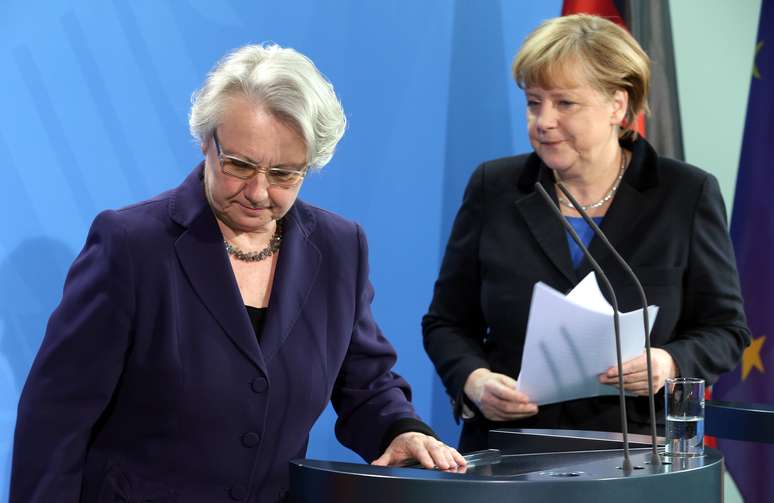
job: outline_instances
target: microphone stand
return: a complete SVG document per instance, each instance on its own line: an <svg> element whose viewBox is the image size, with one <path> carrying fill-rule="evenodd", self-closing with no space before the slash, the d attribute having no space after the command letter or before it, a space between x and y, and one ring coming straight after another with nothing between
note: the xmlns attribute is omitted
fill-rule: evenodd
<svg viewBox="0 0 774 503"><path fill-rule="evenodd" d="M624 452L624 457L622 468L625 475L631 474L632 468L629 452L628 429L625 398L624 393L621 349L620 338L620 324L617 298L609 280L583 243L575 230L566 220L557 206L539 182L534 185L538 192L545 200L548 205L582 251L595 271L603 281L612 301L618 372L619 384L619 396Z"/></svg>
<svg viewBox="0 0 774 503"><path fill-rule="evenodd" d="M619 254L599 227L578 202L562 182L556 182L559 188L577 211L611 252L618 262L632 279L637 289L642 304L646 351L649 404L652 450L650 464L656 467L661 466L661 460L657 450L657 442L655 410L652 376L651 345L648 304L645 292L638 278L626 261Z"/></svg>

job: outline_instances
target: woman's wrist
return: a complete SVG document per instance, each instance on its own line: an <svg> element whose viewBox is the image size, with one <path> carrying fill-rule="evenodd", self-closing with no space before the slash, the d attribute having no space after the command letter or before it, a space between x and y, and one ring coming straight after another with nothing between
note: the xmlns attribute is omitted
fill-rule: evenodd
<svg viewBox="0 0 774 503"><path fill-rule="evenodd" d="M466 380L463 390L468 399L474 403L476 403L479 395L479 382L492 371L486 368L478 368L469 374L468 378Z"/></svg>

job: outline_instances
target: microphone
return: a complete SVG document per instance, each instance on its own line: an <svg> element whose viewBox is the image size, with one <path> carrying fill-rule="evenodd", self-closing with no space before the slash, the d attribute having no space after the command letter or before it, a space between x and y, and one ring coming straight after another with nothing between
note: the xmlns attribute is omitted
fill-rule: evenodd
<svg viewBox="0 0 774 503"><path fill-rule="evenodd" d="M538 192L579 247L597 274L601 279L611 299L613 310L614 329L616 346L619 386L619 398L622 430L624 450L624 458L622 466L625 475L629 475L633 471L629 453L628 430L625 396L624 392L620 335L620 325L618 304L616 295L608 278L586 247L571 224L565 219L560 210L539 182L534 186Z"/></svg>
<svg viewBox="0 0 774 503"><path fill-rule="evenodd" d="M651 345L648 303L644 290L638 278L629 265L618 252L595 222L581 206L563 183L558 181L557 185L575 209L583 218L605 245L631 278L636 286L642 305L646 352L646 363L648 384L649 410L652 442L651 465L657 467L661 465L661 460L657 452L657 442L655 410L652 376ZM619 375L621 370L619 364Z"/></svg>

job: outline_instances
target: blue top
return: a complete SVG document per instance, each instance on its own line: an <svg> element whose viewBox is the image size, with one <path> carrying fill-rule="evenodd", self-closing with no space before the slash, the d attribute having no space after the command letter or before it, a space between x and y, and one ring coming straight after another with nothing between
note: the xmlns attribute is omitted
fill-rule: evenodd
<svg viewBox="0 0 774 503"><path fill-rule="evenodd" d="M572 226L579 236L586 247L588 247L590 242L594 235L593 229L586 222L582 217L566 217L567 220ZM570 251L573 267L577 269L585 255L573 239L568 231L566 235ZM593 221L600 227L603 217L592 217Z"/></svg>

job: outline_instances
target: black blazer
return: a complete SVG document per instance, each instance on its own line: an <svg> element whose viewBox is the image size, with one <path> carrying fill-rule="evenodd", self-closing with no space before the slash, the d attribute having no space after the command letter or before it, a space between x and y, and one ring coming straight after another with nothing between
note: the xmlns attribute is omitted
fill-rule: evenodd
<svg viewBox="0 0 774 503"><path fill-rule="evenodd" d="M458 411L465 381L474 369L484 367L516 378L519 373L533 286L538 280L567 293L592 269L586 259L574 271L564 230L533 186L538 180L553 196L553 176L535 153L482 163L472 175L451 233L429 310L422 320L424 345ZM631 162L600 228L634 269L645 289L649 303L661 307L652 330L652 344L671 353L683 376L704 377L709 384L736 365L750 336L746 323L732 246L728 235L725 209L716 179L700 169L675 160L660 157L644 139L621 144L632 153ZM607 396L540 407L539 415L507 426L620 431L617 397ZM600 240L594 237L589 250L609 276L623 312L641 307L634 285ZM647 398L628 398L629 430L647 432ZM484 433L491 425L478 414L477 422L466 425L462 440L475 428Z"/></svg>

